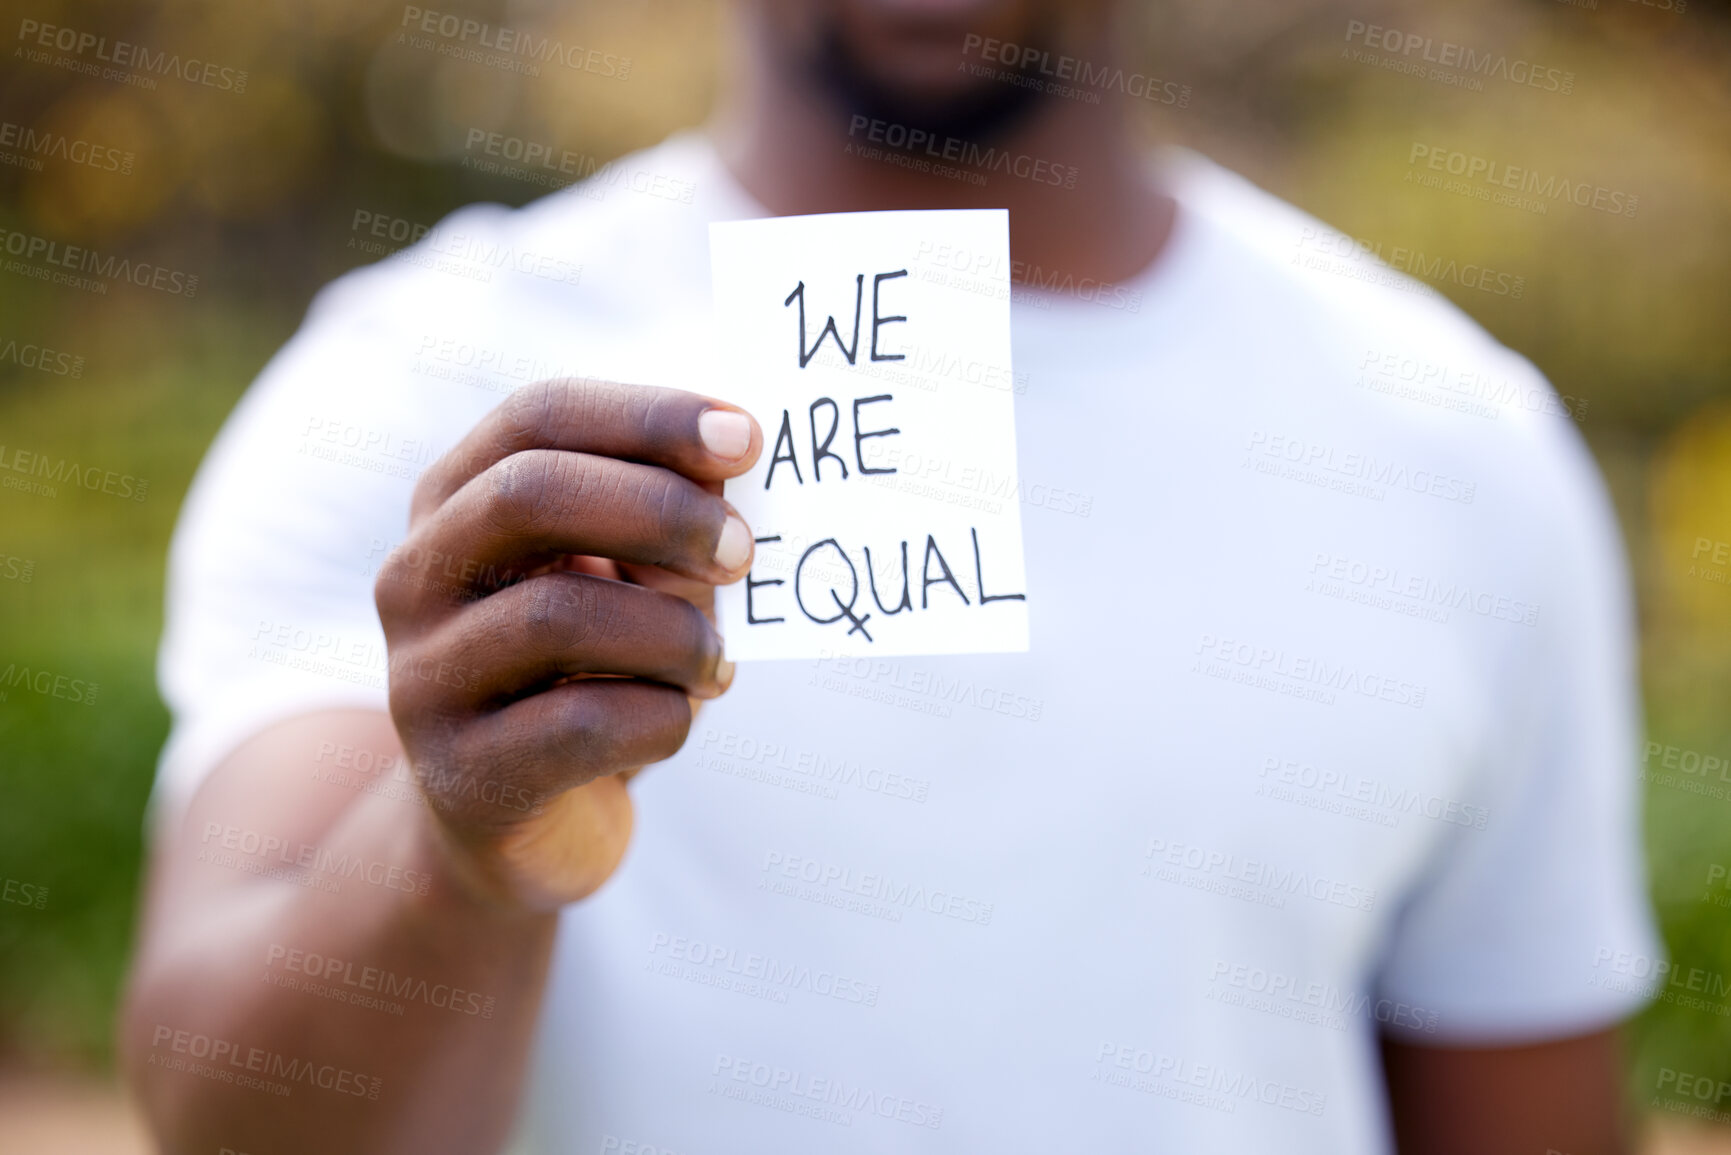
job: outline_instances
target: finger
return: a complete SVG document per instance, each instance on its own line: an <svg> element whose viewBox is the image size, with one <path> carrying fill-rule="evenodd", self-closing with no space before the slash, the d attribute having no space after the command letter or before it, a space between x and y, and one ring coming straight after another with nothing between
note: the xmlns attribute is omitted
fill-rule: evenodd
<svg viewBox="0 0 1731 1155"><path fill-rule="evenodd" d="M669 759L684 744L691 722L691 708L681 690L646 682L622 679L591 679L566 683L470 721L458 731L449 753L453 766L487 766L489 778L538 803L603 776ZM520 818L484 804L459 780L448 785L432 774L422 784L431 804L446 816L471 827L501 824Z"/></svg>
<svg viewBox="0 0 1731 1155"><path fill-rule="evenodd" d="M661 466L699 482L714 482L746 472L761 452L762 433L754 420L738 407L690 392L582 379L567 379L539 383L519 390L480 421L462 441L426 471L415 489L411 521L440 506L473 478L512 455L530 449L559 449Z"/></svg>
<svg viewBox="0 0 1731 1155"><path fill-rule="evenodd" d="M635 584L675 596L691 602L713 619L713 610L715 585L685 578L658 567L626 564L614 566L618 576Z"/></svg>
<svg viewBox="0 0 1731 1155"><path fill-rule="evenodd" d="M721 639L700 610L688 601L633 584L569 572L548 573L502 590L463 609L411 646L411 652L423 648L471 674L443 705L488 708L549 687L562 678L590 674L626 675L677 687L700 699L721 695L732 678L733 666L724 659Z"/></svg>
<svg viewBox="0 0 1731 1155"><path fill-rule="evenodd" d="M748 570L754 546L749 528L727 502L671 470L571 452L532 449L512 455L469 482L414 531L383 569L375 589L380 610L388 625L398 614L415 614L432 603L471 600L518 580L566 554L593 555L666 568L692 579L717 584L735 581ZM441 564L435 581L414 567Z"/></svg>

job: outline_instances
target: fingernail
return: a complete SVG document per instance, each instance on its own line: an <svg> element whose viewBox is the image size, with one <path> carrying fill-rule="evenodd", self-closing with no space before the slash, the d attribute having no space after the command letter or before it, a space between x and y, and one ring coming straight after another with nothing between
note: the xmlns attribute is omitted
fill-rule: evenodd
<svg viewBox="0 0 1731 1155"><path fill-rule="evenodd" d="M753 543L750 530L736 514L729 514L716 548L714 558L717 565L728 571L736 570L745 564L750 557Z"/></svg>
<svg viewBox="0 0 1731 1155"><path fill-rule="evenodd" d="M715 677L720 689L724 692L729 688L733 679L735 670L735 664L724 657L718 660Z"/></svg>
<svg viewBox="0 0 1731 1155"><path fill-rule="evenodd" d="M710 452L723 460L734 461L742 457L749 448L751 440L751 423L745 415L737 412L717 409L709 409L699 416L699 438Z"/></svg>

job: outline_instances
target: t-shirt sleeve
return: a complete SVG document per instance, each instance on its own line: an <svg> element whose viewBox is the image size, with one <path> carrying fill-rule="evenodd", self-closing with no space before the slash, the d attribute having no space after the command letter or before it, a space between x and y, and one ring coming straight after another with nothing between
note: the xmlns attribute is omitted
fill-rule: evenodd
<svg viewBox="0 0 1731 1155"><path fill-rule="evenodd" d="M1414 1033L1411 1041L1509 1043L1590 1033L1630 1014L1644 997L1613 982L1604 961L1625 952L1658 958L1660 949L1646 892L1640 837L1637 763L1640 717L1631 598L1625 556L1604 484L1579 435L1559 415L1532 417L1521 470L1523 498L1497 517L1493 548L1506 558L1520 559L1521 581L1541 591L1537 622L1495 659L1493 718L1480 772L1481 798L1490 812L1484 829L1455 828L1396 921L1376 984L1378 996L1434 1016L1435 1033Z"/></svg>
<svg viewBox="0 0 1731 1155"><path fill-rule="evenodd" d="M374 578L391 549L404 538L414 481L498 396L465 413L427 401L435 384L413 373L414 335L435 324L423 279L389 263L352 273L320 293L300 330L265 368L225 424L193 480L170 549L164 632L158 655L158 683L173 718L170 736L160 757L149 822L159 834L178 817L207 773L241 742L277 721L329 707L386 709L386 649L373 601Z"/></svg>

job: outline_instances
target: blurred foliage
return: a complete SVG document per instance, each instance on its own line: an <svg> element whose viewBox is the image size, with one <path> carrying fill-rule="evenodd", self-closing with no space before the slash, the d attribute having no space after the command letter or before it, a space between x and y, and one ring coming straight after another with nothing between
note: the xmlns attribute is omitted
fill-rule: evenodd
<svg viewBox="0 0 1731 1155"><path fill-rule="evenodd" d="M473 130L506 132L605 160L705 118L718 84L725 13L715 0L445 0L439 10L543 32L633 60L629 81L551 66L523 76L398 43L407 6L384 0L160 0L26 0L12 16L200 58L249 75L242 93L162 76L152 89L106 81L9 53L0 72L0 121L102 143L131 154L130 173L48 159L38 168L0 164L0 227L168 264L201 277L192 300L118 284L101 297L0 272L0 340L46 345L84 359L78 377L26 369L0 352L0 443L149 478L149 498L137 503L65 486L55 498L0 490L0 659L101 683L95 707L13 690L0 705L0 876L49 887L43 910L0 904L0 1057L40 1064L101 1064L133 916L144 798L167 721L152 684L166 538L194 468L228 408L293 327L315 288L360 260L346 244L357 209L428 223L473 199L521 203L544 191L463 168L464 141ZM1148 139L1183 142L1221 160L1356 237L1489 264L1526 278L1520 300L1438 286L1588 407L1583 424L1617 498L1639 586L1649 727L1655 742L1731 756L1731 578L1709 576L1700 542L1731 542L1731 27L1724 6L1690 0L1684 12L1629 0L1147 0L1129 27L1147 72L1191 86L1187 108L1141 108ZM1703 897L1709 866L1731 863L1731 800L1651 783L1646 814L1653 887L1671 950L1683 964L1731 977L1731 915ZM1445 146L1639 195L1634 219L1557 205L1543 217L1402 183L1414 142ZM1494 82L1477 92L1401 76L1342 54L1354 19L1573 71L1567 95ZM1631 1094L1645 1100L1660 1065L1731 1080L1731 1019L1660 1002L1635 1025ZM8 556L34 562L29 583L5 577Z"/></svg>

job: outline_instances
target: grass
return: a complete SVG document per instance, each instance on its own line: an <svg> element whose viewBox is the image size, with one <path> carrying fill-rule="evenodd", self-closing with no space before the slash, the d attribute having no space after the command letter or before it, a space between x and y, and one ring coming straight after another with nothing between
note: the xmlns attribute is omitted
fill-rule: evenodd
<svg viewBox="0 0 1731 1155"><path fill-rule="evenodd" d="M159 325L109 330L89 340L84 377L0 377L0 446L148 479L147 497L138 502L61 483L54 497L0 489L0 553L32 564L29 582L3 577L11 568L0 560L0 670L28 668L99 686L91 705L68 700L74 688L62 683L62 698L13 684L0 691L0 876L48 890L42 909L0 902L0 1052L28 1047L33 1062L98 1066L108 1060L110 1024L130 939L142 848L142 814L169 718L154 689L154 654L161 626L165 551L178 507L202 453L232 404L287 329L284 318L236 317L219 309L192 326L174 315L185 343L165 348L158 343Z"/></svg>

